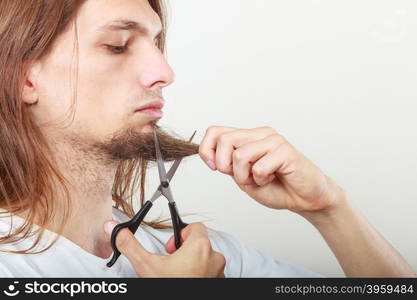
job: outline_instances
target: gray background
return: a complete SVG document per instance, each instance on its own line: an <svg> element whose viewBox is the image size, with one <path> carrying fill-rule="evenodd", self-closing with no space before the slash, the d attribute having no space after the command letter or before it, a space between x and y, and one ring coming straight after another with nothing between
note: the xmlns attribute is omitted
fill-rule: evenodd
<svg viewBox="0 0 417 300"><path fill-rule="evenodd" d="M417 2L400 0L351 0L347 1L323 0L298 0L284 1L262 0L177 0L169 2L170 20L168 39L168 58L176 74L176 81L165 93L166 99L165 116L160 122L185 137L198 130L196 141L200 142L210 124L249 128L266 125L273 127L348 191L350 197L378 230L384 235L417 270L417 190L416 87L417 73ZM199 158L190 158L183 163L171 185L181 211L199 214L186 220L207 220L206 224L213 228L234 234L248 244L264 251L279 259L303 266L327 276L343 276L343 272L329 249L316 230L304 219L290 212L273 210L263 207L241 192L229 177L217 172L211 172ZM160 200L152 216L167 215L165 200ZM148 194L156 188L156 174L152 169L147 186Z"/></svg>

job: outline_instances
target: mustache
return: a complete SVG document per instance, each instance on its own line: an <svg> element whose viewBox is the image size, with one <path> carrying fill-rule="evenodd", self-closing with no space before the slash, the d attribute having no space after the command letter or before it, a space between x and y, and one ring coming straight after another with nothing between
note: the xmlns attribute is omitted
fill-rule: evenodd
<svg viewBox="0 0 417 300"><path fill-rule="evenodd" d="M151 101L155 99L160 99L165 100L163 96L162 89L160 88L153 90L145 90L143 96L142 94L141 99L148 99L148 101Z"/></svg>

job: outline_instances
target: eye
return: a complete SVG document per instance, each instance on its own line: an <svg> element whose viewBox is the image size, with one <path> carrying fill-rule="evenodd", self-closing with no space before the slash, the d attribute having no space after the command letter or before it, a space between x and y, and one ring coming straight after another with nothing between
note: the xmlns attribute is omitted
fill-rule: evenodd
<svg viewBox="0 0 417 300"><path fill-rule="evenodd" d="M114 54L120 54L124 53L127 49L127 46L125 45L118 46L112 45L105 45L108 49L110 51Z"/></svg>

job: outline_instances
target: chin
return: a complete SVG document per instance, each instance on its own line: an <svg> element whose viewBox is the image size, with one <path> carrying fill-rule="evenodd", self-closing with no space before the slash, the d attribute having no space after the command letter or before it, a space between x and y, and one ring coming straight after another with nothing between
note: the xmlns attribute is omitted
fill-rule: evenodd
<svg viewBox="0 0 417 300"><path fill-rule="evenodd" d="M154 129L154 123L149 123L145 125L144 125L141 130L142 133L152 133Z"/></svg>

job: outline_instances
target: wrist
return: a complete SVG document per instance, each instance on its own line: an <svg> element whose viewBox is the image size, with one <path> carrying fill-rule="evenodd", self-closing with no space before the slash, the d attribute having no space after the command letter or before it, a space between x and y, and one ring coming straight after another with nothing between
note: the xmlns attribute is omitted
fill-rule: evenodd
<svg viewBox="0 0 417 300"><path fill-rule="evenodd" d="M324 226L332 224L336 221L341 219L341 216L347 212L351 206L351 202L346 193L344 189L338 185L332 180L329 177L329 197L331 198L330 205L322 209L314 211L310 211L298 212L298 214L302 216L307 220L313 225L318 228Z"/></svg>

